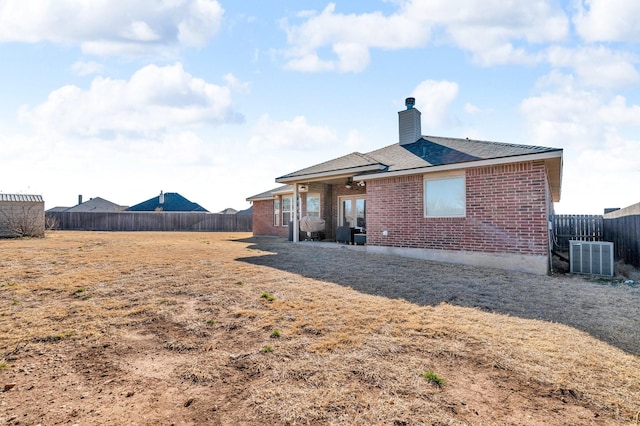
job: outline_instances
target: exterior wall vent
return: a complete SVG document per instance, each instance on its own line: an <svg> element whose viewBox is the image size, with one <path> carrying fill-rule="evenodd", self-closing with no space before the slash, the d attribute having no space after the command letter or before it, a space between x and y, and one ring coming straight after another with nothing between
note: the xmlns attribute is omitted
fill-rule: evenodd
<svg viewBox="0 0 640 426"><path fill-rule="evenodd" d="M614 272L613 255L614 248L612 242L593 242L570 240L570 273L613 276Z"/></svg>

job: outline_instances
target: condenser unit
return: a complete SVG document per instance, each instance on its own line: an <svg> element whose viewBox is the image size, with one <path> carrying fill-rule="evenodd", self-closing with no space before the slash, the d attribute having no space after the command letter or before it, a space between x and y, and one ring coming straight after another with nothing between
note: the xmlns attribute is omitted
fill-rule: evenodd
<svg viewBox="0 0 640 426"><path fill-rule="evenodd" d="M613 242L598 242L578 241L572 240L570 243L570 271L571 273L613 276L614 272L613 257Z"/></svg>

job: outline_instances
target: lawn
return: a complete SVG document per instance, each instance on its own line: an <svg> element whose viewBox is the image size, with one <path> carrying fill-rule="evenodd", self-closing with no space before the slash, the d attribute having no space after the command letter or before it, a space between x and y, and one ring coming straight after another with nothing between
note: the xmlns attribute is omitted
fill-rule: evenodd
<svg viewBox="0 0 640 426"><path fill-rule="evenodd" d="M0 424L137 424L236 424L559 425L637 424L640 413L640 288L615 281L563 275L546 277L377 255L336 245L326 247L234 233L117 233L57 231L42 239L0 240Z"/></svg>

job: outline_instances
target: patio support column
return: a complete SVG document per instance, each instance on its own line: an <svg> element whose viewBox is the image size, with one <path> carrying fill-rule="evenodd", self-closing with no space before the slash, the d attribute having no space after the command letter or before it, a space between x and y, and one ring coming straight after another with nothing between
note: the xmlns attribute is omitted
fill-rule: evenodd
<svg viewBox="0 0 640 426"><path fill-rule="evenodd" d="M293 195L293 242L299 242L299 220L298 203L299 191L297 183L293 183L294 190Z"/></svg>

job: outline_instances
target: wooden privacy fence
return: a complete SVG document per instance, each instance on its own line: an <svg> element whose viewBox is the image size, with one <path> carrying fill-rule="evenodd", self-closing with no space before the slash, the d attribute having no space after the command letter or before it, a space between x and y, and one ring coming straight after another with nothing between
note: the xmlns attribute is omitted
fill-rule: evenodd
<svg viewBox="0 0 640 426"><path fill-rule="evenodd" d="M569 251L569 240L590 241L603 241L603 216L599 215L553 215L552 220L554 243L554 250L565 251Z"/></svg>
<svg viewBox="0 0 640 426"><path fill-rule="evenodd" d="M554 250L566 252L569 250L569 240L592 241L608 241L614 243L614 259L636 267L640 267L640 215L631 215L608 219L598 215L552 215Z"/></svg>
<svg viewBox="0 0 640 426"><path fill-rule="evenodd" d="M640 267L640 215L631 215L608 219L604 219L604 231L603 240L614 242L614 259L621 260L625 263L636 267Z"/></svg>
<svg viewBox="0 0 640 426"><path fill-rule="evenodd" d="M67 230L120 231L210 231L252 232L252 215L223 214L196 212L47 212L47 221L54 229Z"/></svg>

